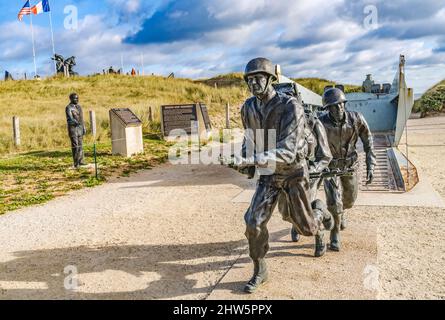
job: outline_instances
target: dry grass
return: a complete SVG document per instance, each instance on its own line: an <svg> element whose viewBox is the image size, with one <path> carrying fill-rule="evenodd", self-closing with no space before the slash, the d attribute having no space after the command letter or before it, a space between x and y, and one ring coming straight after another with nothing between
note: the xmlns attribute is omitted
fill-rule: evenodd
<svg viewBox="0 0 445 320"><path fill-rule="evenodd" d="M0 214L15 209L44 202L75 189L94 186L101 183L111 176L127 175L137 170L150 168L166 159L169 145L160 139L160 105L202 102L208 106L210 117L215 128L222 128L225 124L224 110L227 102L231 107L232 127L241 126L239 112L240 106L245 99L250 96L240 74L232 74L215 78L219 82L224 81L225 86L216 87L211 83L196 82L186 79L169 79L158 77L135 77L115 75L69 78L56 78L39 81L16 81L0 82L0 162ZM73 92L78 92L84 111L84 116L88 126L88 110L94 110L96 114L100 175L99 180L95 179L94 173L89 169L71 170L72 161L66 126L65 107L69 102L68 95ZM111 149L108 111L112 108L130 108L143 120L145 153L131 158L116 157L111 155ZM20 116L21 146L17 148L13 145L12 132L12 116ZM92 150L93 138L89 133L85 138L86 162L93 163ZM148 122L148 107L152 107L154 122ZM310 83L317 85L319 81L315 80Z"/></svg>
<svg viewBox="0 0 445 320"><path fill-rule="evenodd" d="M248 95L246 88L233 87L217 89L185 79L168 79L160 77L99 76L81 77L66 79L60 78L37 81L22 81L0 82L0 151L0 155L35 150L46 150L69 146L69 140L67 136L65 115L64 110L69 101L68 97L71 92L77 92L80 97L80 103L84 110L85 119L88 123L88 110L95 110L97 119L98 141L103 142L109 141L109 126L108 111L112 108L130 108L143 120L145 132L154 132L159 131L159 106L169 104L201 102L207 104L210 115L216 127L223 124L225 103L229 102L233 109L233 116L235 121L237 108ZM12 119L14 115L20 117L21 136L22 146L17 149L13 146L12 133ZM151 105L154 116L154 123L148 123L148 110ZM86 144L92 144L92 136L86 136Z"/></svg>
<svg viewBox="0 0 445 320"><path fill-rule="evenodd" d="M340 84L342 83L337 83L329 80L318 78L300 78L296 79L292 79L297 82L301 85L311 90L320 95L322 95L324 91L324 88L329 85L335 85ZM344 87L345 87L345 91L346 93L357 92L361 92L362 88L360 86L345 84Z"/></svg>
<svg viewBox="0 0 445 320"><path fill-rule="evenodd" d="M166 159L169 144L159 139L160 123L160 105L201 102L209 106L209 113L215 127L223 126L224 122L224 110L227 102L231 103L233 119L239 121L238 107L249 94L244 88L225 88L217 89L185 79L168 79L157 77L101 76L92 77L56 78L39 81L20 81L0 82L0 171L0 214L26 206L42 203L76 189L98 185L112 176L124 176L141 169L148 169ZM65 107L69 101L68 97L71 92L78 92L84 111L84 116L88 126L88 110L96 111L99 172L99 180L95 179L94 169L71 170L72 163L70 146L66 128ZM145 153L131 158L112 156L109 125L109 108L132 108L143 122ZM20 117L21 146L17 148L13 145L12 132L12 116ZM89 133L85 138L84 146L87 163L93 163L92 152L93 138ZM148 108L152 107L154 122L148 122Z"/></svg>

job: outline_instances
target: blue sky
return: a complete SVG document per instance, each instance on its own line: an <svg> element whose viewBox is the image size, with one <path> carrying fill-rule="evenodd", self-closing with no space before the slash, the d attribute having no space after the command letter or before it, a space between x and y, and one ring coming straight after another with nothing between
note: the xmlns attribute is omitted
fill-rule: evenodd
<svg viewBox="0 0 445 320"><path fill-rule="evenodd" d="M391 83L398 63L398 54L406 54L408 83L419 94L445 77L445 0L396 0L392 1L372 0L332 0L328 2L321 0L143 0L50 0L54 26L56 52L66 56L74 55L77 59L77 71L81 74L90 74L102 71L110 66L120 67L122 55L125 71L134 68L141 69L141 54L144 58L145 73L167 75L172 72L179 76L194 78L207 77L227 72L242 71L244 66L253 57L264 56L281 65L285 74L294 77L322 77L345 83L361 83L367 73L372 73L376 81ZM17 77L25 72L33 74L33 65L29 17L25 17L22 23L17 20L17 14L26 0L0 0L0 72L7 70ZM52 73L50 32L48 13L33 17L38 73L43 76ZM72 30L64 28L64 20L68 17L63 9L73 4L78 10L78 29ZM375 8L377 19L368 19ZM369 5L375 6L369 12Z"/></svg>

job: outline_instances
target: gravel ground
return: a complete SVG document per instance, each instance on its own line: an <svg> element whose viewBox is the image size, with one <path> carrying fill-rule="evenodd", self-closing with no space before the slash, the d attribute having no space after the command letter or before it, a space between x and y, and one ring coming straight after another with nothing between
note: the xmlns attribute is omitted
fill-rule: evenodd
<svg viewBox="0 0 445 320"><path fill-rule="evenodd" d="M348 213L350 225L344 233L344 249L338 254L330 252L321 260L313 258L313 240L308 238L296 245L289 242L289 226L276 215L271 219L271 250L267 257L271 268L271 280L257 295L249 296L239 293L250 272L250 262L246 254L243 215L248 204L236 204L231 201L252 183L232 170L218 166L175 166L165 165L152 170L142 172L129 178L120 179L96 188L78 191L43 205L12 212L0 217L0 299L204 299L208 298L305 299L323 298L330 299L404 299L445 298L443 269L445 248L443 220L444 209L395 207L355 207ZM436 190L445 197L445 167L441 164L445 154L445 142L445 118L429 118L410 121L409 142L410 155L428 176Z"/></svg>
<svg viewBox="0 0 445 320"><path fill-rule="evenodd" d="M381 289L379 293L379 298L388 299L445 299L445 277L442 269L445 264L445 227L442 223L445 215L445 209L435 208L405 208L380 208L374 218L378 223L378 263L380 274ZM445 167L442 162L445 157L445 116L429 118L410 120L408 124L408 143L409 157L430 181L436 191L445 199ZM405 152L405 145L400 145L400 151ZM402 143L406 143L405 134Z"/></svg>

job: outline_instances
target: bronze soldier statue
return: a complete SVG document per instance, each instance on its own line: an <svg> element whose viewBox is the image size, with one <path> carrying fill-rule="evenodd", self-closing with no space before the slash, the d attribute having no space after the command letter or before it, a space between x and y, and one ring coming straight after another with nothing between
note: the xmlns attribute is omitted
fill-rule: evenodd
<svg viewBox="0 0 445 320"><path fill-rule="evenodd" d="M304 134L308 147L308 151L306 159L308 163L310 178L310 191L311 201L316 201L317 192L323 181L323 176L332 158L327 138L326 132L323 125L318 118L316 112L308 105L304 105L304 109L306 117L306 124ZM300 104L304 104L295 84L286 83L286 84L273 85L278 91L295 97ZM326 245L324 241L324 233L320 233L315 236L316 250L315 256L320 257L326 252ZM279 210L284 217L287 216L288 206L285 194L281 193L279 197L278 204ZM301 238L294 226L291 230L291 237L293 242L298 242Z"/></svg>
<svg viewBox="0 0 445 320"><path fill-rule="evenodd" d="M332 158L325 128L314 112L308 108L305 108L305 112L307 120L307 125L305 129L305 135L308 146L308 152L306 160L307 160L310 174L315 174L315 177L310 177L310 191L311 201L315 201L317 196L318 189L319 189L323 180L321 173L327 169ZM316 246L321 254L325 252L321 251L326 247L322 234L316 236ZM295 228L291 228L291 237L293 242L299 242L300 236ZM285 205L280 198L279 207L281 211L285 210ZM316 173L320 173L320 175L316 175Z"/></svg>
<svg viewBox="0 0 445 320"><path fill-rule="evenodd" d="M66 108L66 114L68 130L69 137L71 141L72 152L74 165L75 168L79 168L81 166L86 164L83 161L83 137L86 133L86 130L83 118L83 112L81 107L78 103L80 99L76 93L73 93L69 96L70 100L70 104Z"/></svg>
<svg viewBox="0 0 445 320"><path fill-rule="evenodd" d="M335 226L331 232L329 248L334 251L340 251L340 230L346 229L346 221L344 217L344 210L352 208L357 198L359 186L357 173L358 161L358 155L356 149L356 145L359 137L363 144L366 155L367 177L367 184L372 183L376 164L376 159L373 147L373 138L368 125L362 114L355 112L346 111L345 106L347 101L344 92L337 88L332 88L325 91L323 98L323 105L330 111L319 118L326 130L330 148L333 158L329 165L329 169L343 171L348 170L353 172L352 174L331 177L324 180L324 186L328 208L334 217L335 221Z"/></svg>
<svg viewBox="0 0 445 320"><path fill-rule="evenodd" d="M257 58L252 60L247 64L244 77L253 96L244 103L241 110L242 121L245 131L255 132L252 136L246 135L243 142L242 153L240 157L235 157L234 165L243 171L251 172L251 168L255 166L260 175L252 201L245 215L246 229L246 234L249 244L249 252L254 264L254 275L244 288L245 292L252 293L268 278L265 256L269 248L268 242L269 236L267 224L277 204L279 195L284 193L288 202L288 208L285 220L291 222L301 235L314 236L324 229L331 230L333 226L333 218L322 202L318 200L311 203L309 184L309 175L306 157L308 148L304 134L306 123L303 107L295 98L278 92L273 88L272 83L276 78L274 65L266 58ZM271 149L269 139L275 144Z"/></svg>

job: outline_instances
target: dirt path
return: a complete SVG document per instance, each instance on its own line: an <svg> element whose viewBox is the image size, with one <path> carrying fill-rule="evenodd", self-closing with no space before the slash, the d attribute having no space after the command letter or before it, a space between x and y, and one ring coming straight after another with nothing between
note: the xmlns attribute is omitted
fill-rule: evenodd
<svg viewBox="0 0 445 320"><path fill-rule="evenodd" d="M345 249L340 253L329 252L323 259L313 259L313 240L308 238L297 244L290 243L289 226L276 214L270 222L271 238L271 249L267 257L271 270L271 281L254 296L246 296L240 292L251 271L244 231L243 215L248 205L231 201L252 184L233 170L218 166L164 166L92 189L79 191L37 207L29 208L0 216L0 299L37 299L207 299L229 298L308 299L320 298L337 299L412 298L445 298L445 286L443 273L445 242L443 221L445 210L432 208L355 207L349 214L349 227L343 235ZM423 147L412 147L412 152L440 194L445 196L445 188L441 179L445 173L443 165L438 170L430 163L441 163L445 155L445 147L436 147L434 151ZM431 139L438 143L437 131L428 130L421 138L423 145ZM72 290L74 284L69 275L76 267L78 274L78 286ZM423 119L415 122L422 124Z"/></svg>

